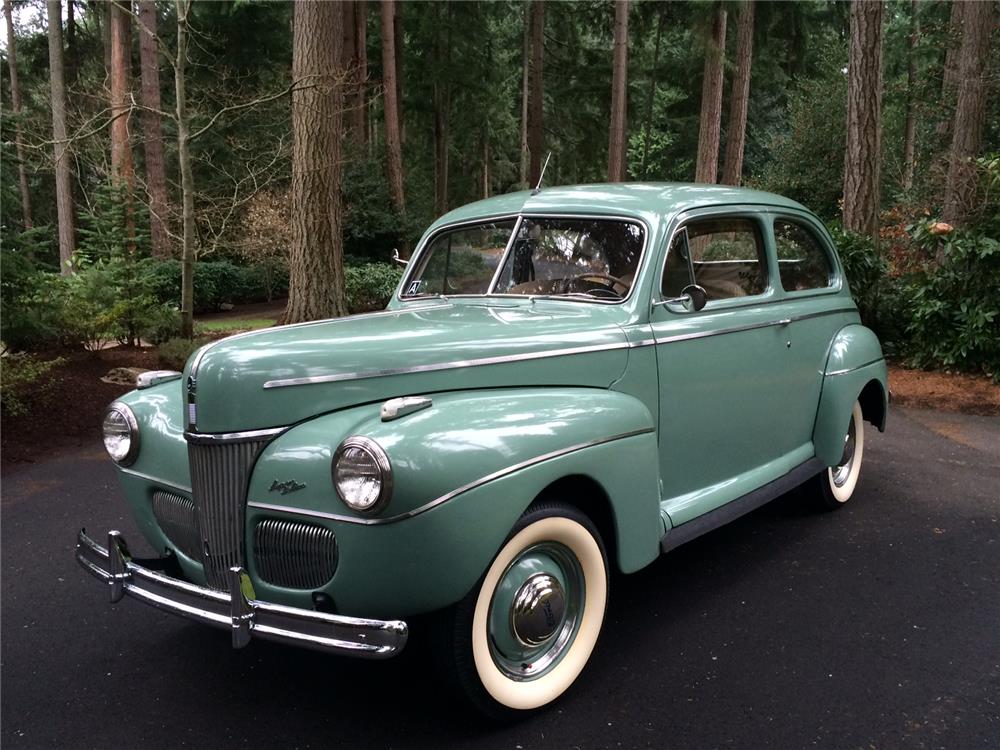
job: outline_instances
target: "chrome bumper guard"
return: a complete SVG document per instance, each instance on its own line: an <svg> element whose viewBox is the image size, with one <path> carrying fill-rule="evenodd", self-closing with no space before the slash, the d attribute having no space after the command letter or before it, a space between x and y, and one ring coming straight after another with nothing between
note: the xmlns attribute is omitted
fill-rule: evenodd
<svg viewBox="0 0 1000 750"><path fill-rule="evenodd" d="M211 625L231 630L233 648L245 647L252 638L281 642L325 652L366 658L383 659L399 654L406 642L408 633L407 623L398 620L384 621L349 617L257 601L249 577L244 568L234 567L229 570L229 588L233 594L192 584L138 564L131 559L126 542L118 531L109 531L107 548L100 546L81 529L77 538L76 559L83 568L108 585L112 604L118 602L127 594L160 609Z"/></svg>

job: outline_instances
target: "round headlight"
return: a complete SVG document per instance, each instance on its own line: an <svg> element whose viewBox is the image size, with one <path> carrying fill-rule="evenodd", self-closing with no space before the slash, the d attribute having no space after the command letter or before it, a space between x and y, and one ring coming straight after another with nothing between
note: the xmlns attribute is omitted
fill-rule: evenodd
<svg viewBox="0 0 1000 750"><path fill-rule="evenodd" d="M343 441L334 454L332 466L333 482L339 497L350 508L358 512L373 513L382 508L392 494L392 469L387 455L378 443L365 437L353 436Z"/></svg>
<svg viewBox="0 0 1000 750"><path fill-rule="evenodd" d="M132 464L137 457L139 446L138 423L131 409L123 403L112 403L105 412L102 424L102 428L104 444L110 456L117 464L126 466Z"/></svg>

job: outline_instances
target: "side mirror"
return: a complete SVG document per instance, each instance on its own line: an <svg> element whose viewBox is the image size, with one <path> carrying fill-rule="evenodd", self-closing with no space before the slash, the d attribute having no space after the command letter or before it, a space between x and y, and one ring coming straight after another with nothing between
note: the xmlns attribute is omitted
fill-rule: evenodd
<svg viewBox="0 0 1000 750"><path fill-rule="evenodd" d="M693 311L697 312L705 307L707 300L707 293L704 288L696 284L691 284L683 288L682 292L682 296L687 297L690 301L691 306Z"/></svg>
<svg viewBox="0 0 1000 750"><path fill-rule="evenodd" d="M403 266L407 266L409 261L401 258L398 250L394 248L392 255L392 261L399 265Z"/></svg>

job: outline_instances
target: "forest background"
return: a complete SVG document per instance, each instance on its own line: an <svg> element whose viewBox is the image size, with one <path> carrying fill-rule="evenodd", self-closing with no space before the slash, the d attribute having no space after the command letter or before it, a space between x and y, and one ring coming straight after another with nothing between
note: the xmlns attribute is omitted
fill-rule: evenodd
<svg viewBox="0 0 1000 750"><path fill-rule="evenodd" d="M770 190L797 199L821 215L833 232L864 320L878 332L888 353L909 365L982 372L1000 379L1000 44L1000 6L995 2L892 0L888 2L656 2L650 1L342 2L4 0L6 40L3 50L0 289L4 411L17 410L17 393L44 375L65 351L152 341L175 366L196 346L194 314L236 304L288 298L282 320L292 322L383 307L400 274L391 252L408 253L429 221L453 206L536 184L544 156L551 153L545 185L631 180L722 182Z"/></svg>

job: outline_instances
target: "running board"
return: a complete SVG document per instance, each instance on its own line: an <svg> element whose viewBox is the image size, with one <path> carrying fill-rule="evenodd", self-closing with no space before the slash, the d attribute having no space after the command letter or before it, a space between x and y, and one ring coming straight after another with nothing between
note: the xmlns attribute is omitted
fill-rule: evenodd
<svg viewBox="0 0 1000 750"><path fill-rule="evenodd" d="M793 489L826 468L819 458L813 457L777 479L720 507L667 531L661 538L660 545L662 554L729 523Z"/></svg>

